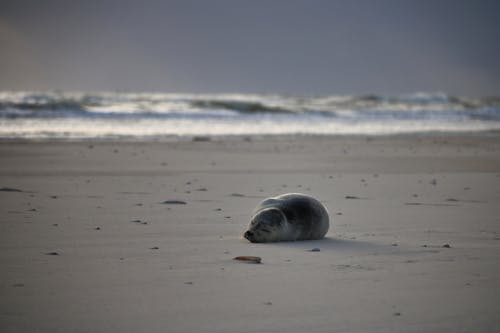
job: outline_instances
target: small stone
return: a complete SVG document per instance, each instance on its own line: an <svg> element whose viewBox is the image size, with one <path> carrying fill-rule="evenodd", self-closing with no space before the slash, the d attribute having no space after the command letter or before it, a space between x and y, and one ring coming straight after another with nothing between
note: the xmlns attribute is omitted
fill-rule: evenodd
<svg viewBox="0 0 500 333"><path fill-rule="evenodd" d="M448 244L445 244L441 247L446 248L450 248L452 247Z"/></svg>
<svg viewBox="0 0 500 333"><path fill-rule="evenodd" d="M320 252L320 248L313 248L309 251L312 252Z"/></svg>
<svg viewBox="0 0 500 333"><path fill-rule="evenodd" d="M238 256L232 259L244 262L251 263L259 264L262 262L262 258L261 257L253 256Z"/></svg>
<svg viewBox="0 0 500 333"><path fill-rule="evenodd" d="M15 188L6 187L2 187L1 189L0 187L0 191L3 192L23 192L22 190Z"/></svg>
<svg viewBox="0 0 500 333"><path fill-rule="evenodd" d="M180 200L167 200L160 203L163 204L171 204L182 205L186 205L187 203L187 202Z"/></svg>
<svg viewBox="0 0 500 333"><path fill-rule="evenodd" d="M154 247L149 248L152 250L157 250L160 248L158 246L154 246Z"/></svg>
<svg viewBox="0 0 500 333"><path fill-rule="evenodd" d="M395 316L399 316L403 315L399 312L396 312L392 314Z"/></svg>
<svg viewBox="0 0 500 333"><path fill-rule="evenodd" d="M59 255L59 253L54 251L55 252L50 252L44 254L49 255L55 256Z"/></svg>

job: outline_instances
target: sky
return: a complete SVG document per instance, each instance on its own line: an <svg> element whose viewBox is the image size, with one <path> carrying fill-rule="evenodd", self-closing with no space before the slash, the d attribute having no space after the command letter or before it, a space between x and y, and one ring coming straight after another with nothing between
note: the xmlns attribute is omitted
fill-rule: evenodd
<svg viewBox="0 0 500 333"><path fill-rule="evenodd" d="M316 95L335 94L380 94L391 95L416 92L443 92L454 95L477 96L500 95L500 1L474 0L343 0L181 0L177 1L131 0L0 0L0 90L137 91L204 93L270 93Z"/></svg>

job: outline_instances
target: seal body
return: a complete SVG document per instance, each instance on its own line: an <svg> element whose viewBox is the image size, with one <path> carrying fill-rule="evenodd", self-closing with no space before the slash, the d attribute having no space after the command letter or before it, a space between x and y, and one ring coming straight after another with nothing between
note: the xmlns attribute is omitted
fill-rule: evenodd
<svg viewBox="0 0 500 333"><path fill-rule="evenodd" d="M308 195L297 193L290 193L266 199L259 204L255 209L248 230L244 234L245 238L254 243L286 241L309 240L322 239L329 229L329 216L326 207L316 199Z"/></svg>

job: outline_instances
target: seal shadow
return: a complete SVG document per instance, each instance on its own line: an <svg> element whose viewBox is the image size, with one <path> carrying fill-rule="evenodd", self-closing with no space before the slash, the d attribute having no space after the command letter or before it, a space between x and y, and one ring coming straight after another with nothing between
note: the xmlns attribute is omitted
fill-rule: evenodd
<svg viewBox="0 0 500 333"><path fill-rule="evenodd" d="M299 249L306 251L318 248L320 252L346 252L360 254L383 254L400 253L405 251L400 247L395 247L390 244L384 244L365 241L330 237L327 237L317 240L292 241L269 243L260 243L275 247Z"/></svg>

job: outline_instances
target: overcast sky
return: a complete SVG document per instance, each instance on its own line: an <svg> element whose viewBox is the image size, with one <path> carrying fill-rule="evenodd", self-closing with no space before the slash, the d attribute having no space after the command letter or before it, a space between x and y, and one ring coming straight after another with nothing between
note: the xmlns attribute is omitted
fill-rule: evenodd
<svg viewBox="0 0 500 333"><path fill-rule="evenodd" d="M45 90L52 89L92 91L107 90L216 93L221 92L322 94L361 94L370 93L393 94L421 91L438 91L468 96L500 95L500 1L422 0L349 0L341 1L301 0L217 0L180 1L31 0L0 0L0 90Z"/></svg>

